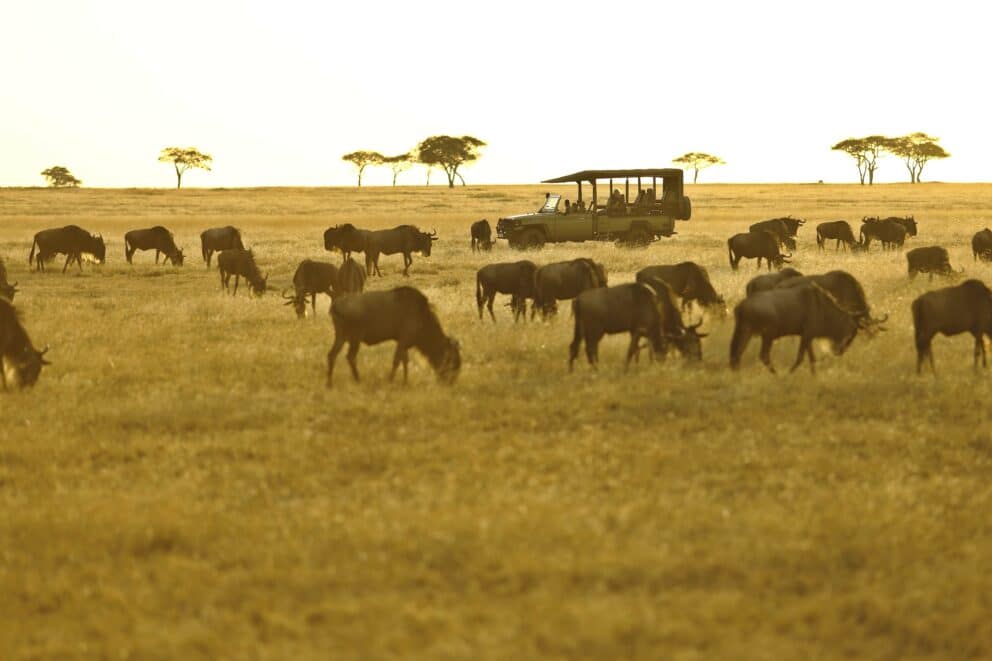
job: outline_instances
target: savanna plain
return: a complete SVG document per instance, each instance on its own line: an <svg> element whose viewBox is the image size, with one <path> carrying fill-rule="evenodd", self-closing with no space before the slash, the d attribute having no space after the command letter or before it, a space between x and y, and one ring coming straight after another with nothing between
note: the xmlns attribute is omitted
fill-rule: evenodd
<svg viewBox="0 0 992 661"><path fill-rule="evenodd" d="M972 369L971 336L935 339L936 376L916 377L909 304L916 295L949 282L908 279L903 251L851 255L815 249L814 225L825 220L913 214L921 230L906 247L939 244L949 248L953 266L989 283L992 269L971 259L970 236L992 222L992 185L689 185L695 215L672 237L638 250L599 243L553 245L536 254L511 251L504 242L482 257L469 252L469 223L537 208L546 187L188 190L0 190L0 251L20 289L16 301L31 337L52 362L34 389L0 394L0 656L6 659L428 658L883 659L992 657L992 435L988 416L992 374ZM859 336L842 358L817 347L818 371L788 372L798 341L780 340L773 351L778 376L760 366L754 340L738 373L727 368L733 318L705 317L702 364L645 361L622 371L626 337L605 338L596 373L583 360L568 374L569 307L553 323L515 323L499 298L496 324L475 312L475 270L485 263L529 258L542 263L588 255L606 264L611 284L630 281L643 265L693 260L703 265L732 308L757 270L751 261L734 273L727 263L726 238L753 222L789 213L806 219L792 265L809 274L842 268L861 279L874 313L889 315L886 331L872 340ZM411 284L427 293L443 325L462 345L463 369L454 387L439 385L422 357L412 359L409 385L387 382L393 345L361 349L362 383L352 382L342 355L332 391L325 387L325 358L334 336L323 296L315 317L299 321L278 296L302 258L341 260L323 251L322 230L343 221L375 229L410 222L440 235L430 259L415 255L410 278L402 278L400 256L384 257L369 290ZM226 223L239 226L275 290L258 299L222 294L216 269L207 270L199 257L199 231ZM26 261L34 232L71 223L104 234L107 264L35 274ZM188 258L185 267L155 266L151 252L124 262L123 232L157 224L171 228Z"/></svg>

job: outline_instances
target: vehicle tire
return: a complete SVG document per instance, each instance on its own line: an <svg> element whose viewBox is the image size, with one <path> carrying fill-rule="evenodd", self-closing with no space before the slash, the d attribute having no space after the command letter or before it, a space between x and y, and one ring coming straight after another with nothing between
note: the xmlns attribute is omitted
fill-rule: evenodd
<svg viewBox="0 0 992 661"><path fill-rule="evenodd" d="M541 230L534 228L523 231L519 236L519 245L522 249L529 250L540 250L545 245L545 235Z"/></svg>
<svg viewBox="0 0 992 661"><path fill-rule="evenodd" d="M681 200L680 207L680 213L678 218L682 220L689 220L691 217L692 209L691 202L690 198L683 196Z"/></svg>

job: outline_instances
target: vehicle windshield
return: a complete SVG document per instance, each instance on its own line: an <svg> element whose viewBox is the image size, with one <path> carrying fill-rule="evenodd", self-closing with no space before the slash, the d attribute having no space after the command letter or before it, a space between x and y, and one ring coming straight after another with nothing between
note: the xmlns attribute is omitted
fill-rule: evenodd
<svg viewBox="0 0 992 661"><path fill-rule="evenodd" d="M540 210L540 213L555 213L560 202L561 198L561 194L549 194L546 199L546 201Z"/></svg>

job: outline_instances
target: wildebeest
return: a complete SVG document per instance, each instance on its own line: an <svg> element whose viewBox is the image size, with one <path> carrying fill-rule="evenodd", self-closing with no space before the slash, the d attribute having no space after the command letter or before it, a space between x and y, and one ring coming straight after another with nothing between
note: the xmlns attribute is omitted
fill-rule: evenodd
<svg viewBox="0 0 992 661"><path fill-rule="evenodd" d="M947 250L939 246L927 246L910 250L906 254L908 266L908 274L911 280L919 273L928 273L931 281L935 274L946 276L954 274L950 264Z"/></svg>
<svg viewBox="0 0 992 661"><path fill-rule="evenodd" d="M749 232L767 231L772 233L778 238L780 245L783 245L790 250L796 250L795 232L791 232L785 218L776 218L758 222L753 224L749 227Z"/></svg>
<svg viewBox="0 0 992 661"><path fill-rule="evenodd" d="M490 224L486 218L473 223L470 228L471 236L471 249L473 252L480 251L491 251L493 244L491 239L492 233L492 229Z"/></svg>
<svg viewBox="0 0 992 661"><path fill-rule="evenodd" d="M37 269L43 271L45 262L49 260L57 254L66 254L67 258L62 271L64 274L69 264L75 261L81 270L81 255L85 253L91 255L100 263L104 263L105 259L106 247L101 235L92 235L77 225L69 225L64 227L44 230L35 235L29 256L29 265L33 262L35 254L35 246L38 250Z"/></svg>
<svg viewBox="0 0 992 661"><path fill-rule="evenodd" d="M931 370L935 372L931 343L934 336L938 333L948 336L969 332L974 336L974 364L976 368L981 355L982 367L987 366L983 335L992 339L992 291L979 280L969 279L959 285L926 292L914 300L911 305L917 354L917 374L921 372L924 359L929 358Z"/></svg>
<svg viewBox="0 0 992 661"><path fill-rule="evenodd" d="M806 221L803 219L794 218L789 216L778 219L784 222L791 237L795 237L800 226L804 225Z"/></svg>
<svg viewBox="0 0 992 661"><path fill-rule="evenodd" d="M357 228L352 223L346 223L339 226L329 227L324 233L324 246L326 251L341 250L344 260L349 259L352 252L365 252L367 239L370 231Z"/></svg>
<svg viewBox="0 0 992 661"><path fill-rule="evenodd" d="M786 280L803 276L801 272L791 267L786 267L777 272L764 274L756 276L749 281L746 286L746 296L750 296L758 292L768 290L774 288Z"/></svg>
<svg viewBox="0 0 992 661"><path fill-rule="evenodd" d="M973 257L976 261L980 259L983 261L992 261L992 230L986 228L974 234L972 242Z"/></svg>
<svg viewBox="0 0 992 661"><path fill-rule="evenodd" d="M353 258L347 257L338 269L338 274L334 289L334 297L352 294L361 293L364 288L366 277L365 271Z"/></svg>
<svg viewBox="0 0 992 661"><path fill-rule="evenodd" d="M392 382L397 368L402 362L405 384L407 380L408 349L415 348L424 355L442 382L453 383L458 374L461 362L458 342L444 333L437 317L423 293L413 287L399 287L391 290L368 292L335 300L331 307L331 315L335 331L334 343L327 356L327 386L331 387L335 361L344 344L348 342L349 348L346 356L355 382L360 380L357 368L357 357L361 344L374 345L389 340L397 341L390 377Z"/></svg>
<svg viewBox="0 0 992 661"><path fill-rule="evenodd" d="M8 369L14 372L17 387L35 385L42 367L51 364L43 357L48 350L37 351L32 344L24 328L12 303L8 300L0 298L0 381L6 390L8 386L7 375Z"/></svg>
<svg viewBox="0 0 992 661"><path fill-rule="evenodd" d="M907 217L888 217L882 220L883 222L888 221L894 222L902 225L907 230L907 236L913 237L917 236L918 230L917 224L914 217L911 216Z"/></svg>
<svg viewBox="0 0 992 661"><path fill-rule="evenodd" d="M726 314L726 302L715 290L705 268L691 261L669 265L661 265L651 266L641 269L636 276L637 282L645 282L651 278L657 278L667 283L682 300L682 307L683 311L687 310L694 301L703 306L712 309L722 316Z"/></svg>
<svg viewBox="0 0 992 661"><path fill-rule="evenodd" d="M172 232L162 226L155 226L150 228L128 231L124 236L126 261L131 264L135 250L155 250L155 263L158 264L160 253L164 254L175 266L182 266L184 261L183 251L176 246Z"/></svg>
<svg viewBox="0 0 992 661"><path fill-rule="evenodd" d="M779 268L788 261L792 254L784 255L780 252L780 241L775 234L766 230L761 230L752 232L736 234L728 240L728 250L730 264L733 270L737 270L739 262L742 258L757 258L758 269L760 269L762 257L766 260L769 272L773 265Z"/></svg>
<svg viewBox="0 0 992 661"><path fill-rule="evenodd" d="M908 231L903 223L888 219L882 220L875 218L864 218L859 233L860 245L867 252L873 239L880 240L883 249L903 247Z"/></svg>
<svg viewBox="0 0 992 661"><path fill-rule="evenodd" d="M258 295L264 294L267 288L267 275L263 277L258 268L251 250L233 248L218 252L218 266L222 287L229 292L229 282L231 275L235 275L235 285L232 295L236 295L240 277L244 277L249 285L249 292Z"/></svg>
<svg viewBox="0 0 992 661"><path fill-rule="evenodd" d="M702 323L702 319L692 326L686 326L676 303L676 295L670 286L664 281L657 278L647 278L641 283L650 287L656 296L657 308L661 319L662 341L663 347L661 357L665 356L670 345L674 344L684 358L692 360L702 360L702 354L701 339L707 335L696 331Z"/></svg>
<svg viewBox="0 0 992 661"><path fill-rule="evenodd" d="M310 296L313 313L316 317L316 295L322 293L334 298L334 288L338 278L339 269L334 264L306 259L299 264L293 276L294 295L287 295L283 290L282 297L287 300L286 305L292 305L297 315L301 319L305 317L306 299Z"/></svg>
<svg viewBox="0 0 992 661"><path fill-rule="evenodd" d="M641 337L648 338L654 355L664 356L667 339L680 347L689 345L689 337L701 338L706 334L697 334L695 325L687 331L674 336L667 337L663 335L663 319L655 289L645 283L640 282L610 287L603 287L585 290L573 300L574 334L569 349L569 371L573 369L581 344L585 340L587 359L594 370L598 362L598 345L604 335L629 332L630 340L624 368L629 367L630 360L637 354ZM684 352L687 357L693 357L690 352Z"/></svg>
<svg viewBox="0 0 992 661"><path fill-rule="evenodd" d="M8 280L8 274L4 260L0 257L0 295L12 302L18 290L17 287L17 282L10 284Z"/></svg>
<svg viewBox="0 0 992 661"><path fill-rule="evenodd" d="M573 260L548 264L537 269L534 274L533 304L531 317L533 318L539 309L544 319L551 317L557 312L557 301L574 298L587 289L608 286L607 277L603 266L587 258L578 258Z"/></svg>
<svg viewBox="0 0 992 661"><path fill-rule="evenodd" d="M367 235L365 248L366 260L366 268L368 275L376 274L381 277L378 264L380 254L390 255L402 252L404 260L404 276L409 276L409 268L413 262L411 253L419 251L423 255L429 257L431 253L432 243L437 240L436 230L429 233L422 232L416 227L412 225L402 225L391 229L370 231Z"/></svg>
<svg viewBox="0 0 992 661"><path fill-rule="evenodd" d="M797 358L791 369L795 370L802 362L805 355L809 357L811 371L815 372L815 359L812 349L813 339L828 338L832 341L834 352L839 355L846 350L856 335L860 325L853 315L839 306L834 297L817 285L809 285L801 287L778 288L757 293L743 300L735 309L735 327L730 346L730 367L735 370L739 368L741 357L751 337L759 334L762 339L760 358L770 371L775 372L769 356L774 340L784 336L797 335L801 338Z"/></svg>
<svg viewBox="0 0 992 661"><path fill-rule="evenodd" d="M203 259L209 269L213 253L225 250L232 249L244 250L244 246L242 240L240 230L232 226L224 226L226 227L211 228L201 233L201 247Z"/></svg>
<svg viewBox="0 0 992 661"><path fill-rule="evenodd" d="M860 328L873 335L878 331L885 329L881 326L888 318L888 314L881 318L873 318L864 290L859 281L850 273L840 270L833 270L826 273L788 278L777 284L776 288L786 288L817 285L830 294L842 308L853 315Z"/></svg>
<svg viewBox="0 0 992 661"><path fill-rule="evenodd" d="M838 220L825 222L818 224L816 230L816 239L818 247L822 250L825 246L826 240L835 240L835 250L839 250L840 245L844 245L846 249L853 249L857 242L854 237L852 228L846 220Z"/></svg>
<svg viewBox="0 0 992 661"><path fill-rule="evenodd" d="M523 260L518 262L490 264L478 269L476 281L476 298L480 320L483 320L483 308L487 307L491 317L494 322L493 304L497 293L511 295L510 306L516 323L520 317L526 318L526 301L533 297L535 274L537 267L532 261Z"/></svg>

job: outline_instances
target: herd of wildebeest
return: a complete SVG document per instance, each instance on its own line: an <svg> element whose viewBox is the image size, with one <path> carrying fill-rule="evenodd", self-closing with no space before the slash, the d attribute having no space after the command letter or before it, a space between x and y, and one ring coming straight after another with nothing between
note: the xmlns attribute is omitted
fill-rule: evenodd
<svg viewBox="0 0 992 661"><path fill-rule="evenodd" d="M559 301L570 300L574 327L568 362L570 371L584 342L588 362L596 368L599 342L606 334L630 334L625 366L638 358L643 338L652 358L663 358L674 348L688 361L702 358L702 321L687 325L682 317L694 304L717 316L726 316L725 299L716 292L704 267L694 262L649 266L637 272L635 282L609 286L604 266L586 257L539 266L531 260L486 264L476 274L476 303L481 321L487 312L495 323L494 304L497 294L508 295L514 321L531 319L555 317ZM427 297L415 287L402 286L387 290L364 292L366 277L380 276L379 255L403 254L406 277L416 251L428 257L437 235L407 224L389 230L365 230L348 223L328 228L323 235L325 250L342 252L342 264L305 259L294 272L292 293L281 294L299 318L305 318L308 299L315 315L317 293L330 296L335 339L327 357L327 386L331 385L337 355L348 344L347 358L354 380L358 381L357 356L360 345L396 341L390 381L401 364L406 382L409 349L422 352L442 382L452 383L462 365L458 341L446 335ZM774 373L769 351L779 337L799 336L800 344L793 371L807 358L814 372L813 339L828 339L837 355L843 354L860 330L870 336L882 330L887 317L873 317L859 280L841 269L808 276L787 265L804 220L786 217L758 222L728 240L729 265L736 271L742 259L764 260L769 273L757 275L746 284L746 296L734 309L735 325L730 345L730 367L737 369L751 337L761 337L760 360ZM933 371L932 340L936 334L954 335L970 331L974 338L974 364L987 365L983 336L992 337L992 292L981 280L969 279L956 285L926 292L912 302L918 374L927 360ZM12 304L18 284L8 282L6 267L0 258L0 377L6 390L10 376L20 388L37 382L48 349L35 350ZM202 258L209 269L215 252L222 289L236 295L240 279L245 278L250 296L266 293L268 277L260 272L251 249L246 249L237 227L212 228L201 233ZM849 222L842 220L820 223L816 229L817 247L823 251L834 240L834 250L868 251L875 240L885 249L901 249L907 238L918 235L914 218L864 218L857 239ZM103 264L107 255L103 238L74 225L40 231L35 235L28 260L40 271L59 253L66 256L63 272L74 262L81 271L84 254ZM125 233L125 258L130 264L136 251L155 251L155 261L182 267L185 258L168 229L160 226ZM907 251L908 274L954 275L946 248L928 245ZM470 225L472 252L488 252L494 245L489 221L481 220ZM982 229L971 239L974 259L992 263L992 230ZM364 253L365 268L352 259L352 253Z"/></svg>

